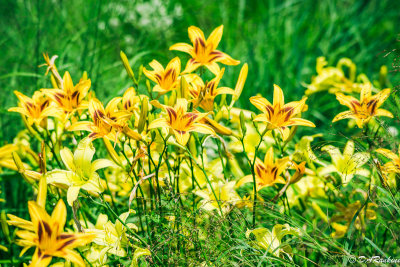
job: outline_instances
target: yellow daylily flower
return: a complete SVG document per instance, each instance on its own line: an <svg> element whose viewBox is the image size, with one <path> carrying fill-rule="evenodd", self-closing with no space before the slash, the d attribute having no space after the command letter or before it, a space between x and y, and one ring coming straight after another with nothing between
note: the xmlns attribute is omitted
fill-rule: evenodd
<svg viewBox="0 0 400 267"><path fill-rule="evenodd" d="M377 149L376 152L379 153L392 160L392 161L387 163L383 166L383 170L388 173L400 173L400 146L399 144L398 151L398 155L387 149L381 148Z"/></svg>
<svg viewBox="0 0 400 267"><path fill-rule="evenodd" d="M385 89L381 91L375 95L371 96L372 84L368 83L362 87L359 100L351 96L347 96L341 93L337 93L336 97L340 104L347 106L351 110L342 112L336 115L332 121L333 122L344 119L355 119L356 123L359 128L363 128L363 126L369 122L371 118L378 116L383 116L393 118L392 113L384 109L379 108L385 101L389 97L390 93L390 89Z"/></svg>
<svg viewBox="0 0 400 267"><path fill-rule="evenodd" d="M126 249L129 244L125 226L116 218L115 224L108 220L108 216L104 214L100 214L96 222L96 225L89 228L85 229L85 232L88 233L96 234L96 238L92 242L102 247L102 249L100 253L101 257L107 257L106 254L111 254L116 255L120 257L125 257L127 253ZM118 217L125 223L127 219L131 212L125 212ZM129 228L135 231L139 230L136 225L131 223L128 223Z"/></svg>
<svg viewBox="0 0 400 267"><path fill-rule="evenodd" d="M39 206L35 201L28 201L28 207L31 221L24 220L12 215L8 215L9 219L8 223L22 229L17 231L16 235L21 239L17 240L17 244L24 247L20 255L21 257L30 247L36 247L36 249L29 266L48 266L53 257L60 257L70 261L80 266L85 266L85 263L79 254L72 249L89 244L95 238L95 234L83 233L67 233L63 231L66 220L66 208L64 203L60 198L50 217L43 207Z"/></svg>
<svg viewBox="0 0 400 267"><path fill-rule="evenodd" d="M266 99L260 96L254 96L250 98L250 102L261 111L263 112L263 114L257 115L253 121L266 122L269 130L278 129L282 135L283 140L286 140L289 136L291 130L287 126L300 125L311 127L316 127L313 123L307 120L295 116L301 113L305 105L307 99L306 97L299 101L295 101L285 104L284 101L284 97L282 89L278 86L274 84L274 90L273 105Z"/></svg>
<svg viewBox="0 0 400 267"><path fill-rule="evenodd" d="M125 110L119 110L118 106L121 101L121 97L116 97L111 100L107 105L105 109L102 104L98 99L94 98L90 100L89 105L89 112L92 122L86 121L80 121L73 124L67 129L70 131L82 131L80 130L92 132L88 136L93 139L104 137L114 142L118 141L117 138L117 133L124 132L136 140L140 140L141 138L140 134L137 133L129 128L126 123L129 118L131 117L131 113Z"/></svg>
<svg viewBox="0 0 400 267"><path fill-rule="evenodd" d="M330 235L335 238L340 238L344 237L356 213L359 211L363 204L359 200L355 201L357 202L351 203L346 206L339 202L335 203L338 213L331 217L331 226L335 231ZM354 224L355 228L359 230L365 227L366 225L364 218L371 220L376 220L376 213L374 209L378 206L374 203L368 203L366 207L363 207L355 220ZM346 224L341 224L344 222Z"/></svg>
<svg viewBox="0 0 400 267"><path fill-rule="evenodd" d="M184 52L190 54L191 58L187 63L184 73L190 73L197 69L198 67L202 66L206 66L210 71L216 75L221 71L217 62L227 65L238 65L240 61L232 59L230 56L216 49L222 37L223 31L223 24L213 31L210 35L206 41L204 34L202 30L194 26L188 28L189 37L194 46L184 43L178 43L170 47L170 50L176 50Z"/></svg>
<svg viewBox="0 0 400 267"><path fill-rule="evenodd" d="M233 207L242 202L242 198L239 195L235 190L235 186L236 182L235 181L227 182L222 181L214 182L211 185L213 188L216 195L217 199L215 197L210 186L207 183L207 188L193 192L198 196L202 198L199 204L202 209L209 211L216 210L221 216L227 214L231 211ZM222 215L219 206L221 209L223 214Z"/></svg>
<svg viewBox="0 0 400 267"><path fill-rule="evenodd" d="M57 169L46 173L47 183L62 187L68 187L67 196L68 205L72 206L73 202L77 199L80 189L83 189L94 194L99 193L103 191L101 184L100 178L96 171L99 169L116 165L112 161L105 159L98 159L92 162L92 159L95 153L95 149L90 139L88 137L80 141L74 154L67 148L63 148L60 152L61 158L67 169L68 170L61 170Z"/></svg>
<svg viewBox="0 0 400 267"><path fill-rule="evenodd" d="M364 83L368 81L368 80L364 74L358 75L357 80L361 80L361 83L355 82L356 78L356 66L350 59L346 58L341 58L338 62L336 67L331 66L327 66L328 62L326 61L325 57L318 57L317 59L316 66L317 76L314 76L310 85L308 85L305 94L308 95L321 91L328 90L328 92L333 94L341 92L342 93L352 93L354 92L359 93ZM349 74L347 78L346 72L343 68L343 66L347 66Z"/></svg>
<svg viewBox="0 0 400 267"><path fill-rule="evenodd" d="M61 89L57 88L49 89L42 89L42 92L51 99L66 113L71 113L77 110L88 109L88 102L84 100L90 88L91 84L91 79L81 79L78 84L74 85L71 76L67 70L63 76Z"/></svg>
<svg viewBox="0 0 400 267"><path fill-rule="evenodd" d="M129 87L125 92L122 98L122 105L123 109L132 113L138 112L140 111L139 108L140 98L136 93L135 89L133 87Z"/></svg>
<svg viewBox="0 0 400 267"><path fill-rule="evenodd" d="M346 145L342 154L337 147L330 145L324 146L321 150L329 153L332 160L332 164L321 168L318 173L323 176L333 172L338 173L341 177L343 185L347 183L352 179L354 175L360 175L368 177L369 173L368 169L363 169L362 166L368 161L370 157L368 152L360 152L354 153L354 142L350 139L346 144Z"/></svg>
<svg viewBox="0 0 400 267"><path fill-rule="evenodd" d="M88 221L88 226L84 231L87 233L95 234L97 236L93 241L95 250L89 250L89 256L91 263L102 263L98 265L103 267L107 260L107 255L110 254L120 257L124 257L128 256L128 250L130 254L130 248L135 246L135 250L133 254L134 261L136 262L140 256L151 255L150 251L148 249L144 249L132 244L129 240L134 238L127 233L127 228L122 224L125 223L128 228L136 232L138 231L138 227L132 223L126 223L127 217L135 211L131 210L128 212L123 213L113 223L109 220L107 215L101 213L98 217L95 226ZM83 220L80 224L84 225Z"/></svg>
<svg viewBox="0 0 400 267"><path fill-rule="evenodd" d="M285 255L291 258L292 250L290 246L282 244L282 238L288 234L296 236L300 236L300 230L296 228L290 227L289 224L281 225L283 224L277 224L272 228L272 232L268 229L264 228L259 228L252 230L246 230L246 238L250 238L250 234L255 236L255 240L250 242L252 246L258 249L265 250L277 257L281 257Z"/></svg>
<svg viewBox="0 0 400 267"><path fill-rule="evenodd" d="M143 73L151 80L157 84L154 86L153 91L162 94L164 94L170 91L174 90L179 87L180 77L179 77L181 69L181 63L179 58L175 56L175 58L171 60L168 64L165 69L157 60L154 60L148 64L153 68L153 71L150 71L143 67Z"/></svg>
<svg viewBox="0 0 400 267"><path fill-rule="evenodd" d="M288 156L281 159L274 160L274 156L273 147L270 147L268 151L265 156L264 162L257 158L255 164L255 171L257 187L257 191L258 191L265 187L271 186L277 183L285 184L286 180L281 176L282 172L286 169L290 160ZM237 187L238 187L245 183L253 182L253 175L249 175L244 177L238 182Z"/></svg>
<svg viewBox="0 0 400 267"><path fill-rule="evenodd" d="M192 74L189 79L191 86L189 86L189 92L193 100L191 101L195 103L195 107L199 106L206 111L214 111L214 101L217 96L222 94L226 94L235 95L235 91L233 89L226 87L222 87L218 88L219 83L224 73L225 69L224 67L217 76L209 82L204 83L202 79L196 74ZM237 81L241 84L244 84L244 81Z"/></svg>
<svg viewBox="0 0 400 267"><path fill-rule="evenodd" d="M27 96L17 91L14 91L15 95L19 98L19 107L13 107L7 110L10 112L17 112L27 117L27 122L29 125L36 124L40 125L43 120L50 116L57 116L59 113L54 107L50 106L50 100L42 92L36 91L35 92L31 99Z"/></svg>
<svg viewBox="0 0 400 267"><path fill-rule="evenodd" d="M187 107L188 103L186 99L181 98L177 100L176 106L172 107L160 104L158 101L152 100L151 104L159 108L163 108L167 113L167 118L164 117L156 119L149 124L148 129L163 128L171 129L178 143L184 146L188 141L190 136L190 132L199 132L199 133L215 135L216 134L213 129L208 126L204 124L198 122L206 116L207 116L207 113L191 112L187 112Z"/></svg>

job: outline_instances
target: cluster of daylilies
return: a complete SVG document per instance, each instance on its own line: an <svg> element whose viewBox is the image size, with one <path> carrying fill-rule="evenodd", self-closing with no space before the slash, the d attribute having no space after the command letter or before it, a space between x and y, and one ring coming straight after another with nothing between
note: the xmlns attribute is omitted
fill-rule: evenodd
<svg viewBox="0 0 400 267"><path fill-rule="evenodd" d="M387 148L376 147L372 142L363 145L350 139L339 144L326 144L316 153L313 149L314 138L324 138L310 118L306 119L308 107L306 95L296 101L285 103L285 90L276 85L264 96L256 95L248 99L257 112L236 108L248 74L248 65L243 63L235 85L223 86L225 66L235 66L241 63L217 49L223 35L223 26L218 27L206 38L199 28L192 26L187 30L192 44L178 43L169 48L190 55L183 69L180 57L174 57L166 66L154 60L134 73L125 54L121 51L121 59L132 84L123 95L114 97L105 105L96 96L86 72L79 80L72 78L67 70L61 75L56 65L57 56L44 55L46 71L45 75L50 75L51 88L37 90L31 98L15 90L19 105L8 110L20 114L26 127L15 139L14 143L0 147L0 167L18 171L26 182L32 185L34 197L27 205L30 221L8 214L7 223L15 227L16 243L22 247L21 254L34 255L26 263L32 266L63 265L59 258L81 266L113 266L117 263L136 267L142 262L157 262L157 256L152 251L155 243L153 229L162 226L147 219L152 214L156 214L174 228L178 223L169 203L173 200L177 207L197 213L201 210L206 221L207 216L227 217L234 209L249 210L251 221L245 236L249 245L261 252L292 260L293 248L284 244L283 237L301 238L304 229L285 224L276 224L268 230L268 224L258 212L263 209L262 203L273 202L282 207L280 212L284 213L289 209L309 209L329 227L331 238L342 238L352 222L359 231L366 228L366 220L376 220L376 205L371 200L364 206L368 197L366 191L354 189L348 197L342 194L341 189L351 184L354 177L363 177L365 190L373 183L381 183L386 187L394 187L396 173L400 173L400 155ZM392 113L382 108L391 91L373 83L364 75L356 76L355 65L348 59L340 60L337 67L328 67L324 57L317 60L317 75L307 87L305 95L321 92L336 94L337 101L348 108L330 119L334 122L350 118L363 131L382 131L379 116L393 118ZM313 128L314 136L296 136L298 128ZM335 203L325 207L322 203L328 202L335 195ZM335 205L332 216L325 211ZM7 244L1 243L3 250L7 250ZM256 92L256 88L245 88Z"/></svg>

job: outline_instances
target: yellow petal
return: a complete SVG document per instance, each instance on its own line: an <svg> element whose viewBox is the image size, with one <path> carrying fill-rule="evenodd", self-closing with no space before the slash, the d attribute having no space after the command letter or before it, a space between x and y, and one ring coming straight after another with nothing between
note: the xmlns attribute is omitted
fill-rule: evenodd
<svg viewBox="0 0 400 267"><path fill-rule="evenodd" d="M216 90L216 95L225 94L235 95L235 91L233 89L226 87L221 87Z"/></svg>
<svg viewBox="0 0 400 267"><path fill-rule="evenodd" d="M64 147L64 148L60 150L60 155L63 162L68 170L73 171L75 170L73 155L70 149L66 147Z"/></svg>
<svg viewBox="0 0 400 267"><path fill-rule="evenodd" d="M28 201L28 208L31 219L34 229L38 229L38 226L39 222L44 221L48 222L50 221L50 217L44 209L45 208L40 207L35 201Z"/></svg>
<svg viewBox="0 0 400 267"><path fill-rule="evenodd" d="M170 127L166 119L164 118L159 118L154 120L149 124L148 129L162 128L166 128Z"/></svg>
<svg viewBox="0 0 400 267"><path fill-rule="evenodd" d="M91 161L95 153L95 149L90 138L86 137L80 141L74 153L74 160L75 168L80 169L86 169L91 165Z"/></svg>
<svg viewBox="0 0 400 267"><path fill-rule="evenodd" d="M284 97L282 89L278 86L279 85L274 84L274 90L273 105L275 109L277 107L282 108L284 105Z"/></svg>
<svg viewBox="0 0 400 267"><path fill-rule="evenodd" d="M386 110L382 109L377 109L375 113L375 116L383 116L391 118L393 118L393 114L390 112Z"/></svg>
<svg viewBox="0 0 400 267"><path fill-rule="evenodd" d="M72 90L73 86L73 83L70 75L68 71L66 71L63 77L63 90L67 92L68 90Z"/></svg>
<svg viewBox="0 0 400 267"><path fill-rule="evenodd" d="M194 43L197 41L195 40L203 41L204 45L205 43L205 39L203 31L197 27L193 26L190 26L188 29L188 31L189 37L192 43Z"/></svg>
<svg viewBox="0 0 400 267"><path fill-rule="evenodd" d="M91 127L89 127L93 125L93 123L92 122L86 121L81 121L73 123L69 128L68 126L68 131L91 131Z"/></svg>
<svg viewBox="0 0 400 267"><path fill-rule="evenodd" d="M72 186L68 188L67 193L67 200L68 204L72 207L73 206L73 202L78 198L79 192L81 187L79 186Z"/></svg>
<svg viewBox="0 0 400 267"><path fill-rule="evenodd" d="M343 156L350 158L351 158L351 157L354 153L354 142L351 140L349 140L346 144L346 145L343 151Z"/></svg>
<svg viewBox="0 0 400 267"><path fill-rule="evenodd" d="M187 53L193 56L192 54L193 48L193 47L188 44L184 43L179 43L172 45L169 49L169 50L173 50L180 51Z"/></svg>
<svg viewBox="0 0 400 267"><path fill-rule="evenodd" d="M59 226L58 230L60 234L63 231L66 220L67 210L66 212L66 207L62 199L60 199L57 204L52 213L51 217L53 221L53 222L57 222Z"/></svg>
<svg viewBox="0 0 400 267"><path fill-rule="evenodd" d="M229 65L236 65L240 64L240 61L238 60L233 59L233 58L226 54L217 50L215 50L219 55L219 56L216 60L216 62L221 62L222 64Z"/></svg>
<svg viewBox="0 0 400 267"><path fill-rule="evenodd" d="M185 146L186 145L188 141L190 136L189 132L185 132L181 131L179 132L175 130L173 130L175 137L177 142L183 146Z"/></svg>
<svg viewBox="0 0 400 267"><path fill-rule="evenodd" d="M209 49L214 50L218 47L218 46L222 37L223 31L223 25L222 25L213 30L213 31L209 36L207 40L207 45L210 45L211 48Z"/></svg>
<svg viewBox="0 0 400 267"><path fill-rule="evenodd" d="M98 159L94 161L93 160L92 167L93 171L97 171L99 169L111 167L118 167L113 162L107 159Z"/></svg>
<svg viewBox="0 0 400 267"><path fill-rule="evenodd" d="M381 148L380 148L376 150L376 152L381 154L388 158L390 158L392 160L398 160L399 158L400 157L391 151L387 149Z"/></svg>
<svg viewBox="0 0 400 267"><path fill-rule="evenodd" d="M221 71L219 65L215 62L210 62L205 65L213 74L218 75Z"/></svg>
<svg viewBox="0 0 400 267"><path fill-rule="evenodd" d="M270 110L272 111L272 106L270 102L266 99L260 96L254 96L250 98L250 102L257 108L264 113L267 113L269 109Z"/></svg>
<svg viewBox="0 0 400 267"><path fill-rule="evenodd" d="M180 57L176 57L172 59L168 64L165 70L166 74L169 70L175 70L176 74L176 78L180 73L181 67L181 62L179 58Z"/></svg>
<svg viewBox="0 0 400 267"><path fill-rule="evenodd" d="M352 119L356 119L356 117L353 112L354 111L345 111L343 112L342 112L336 115L332 121L333 122L335 122L339 120L351 118Z"/></svg>
<svg viewBox="0 0 400 267"><path fill-rule="evenodd" d="M235 101L238 100L241 94L245 83L247 78L248 72L248 65L246 62L241 69L238 80L235 87L233 100Z"/></svg>
<svg viewBox="0 0 400 267"><path fill-rule="evenodd" d="M64 256L61 256L64 258L78 265L79 266L84 267L86 266L84 261L80 255L76 252L70 249L64 249Z"/></svg>
<svg viewBox="0 0 400 267"><path fill-rule="evenodd" d="M192 125L188 131L191 132L193 132L192 131L201 133L205 134L216 135L215 131L210 127L204 124L196 123Z"/></svg>
<svg viewBox="0 0 400 267"><path fill-rule="evenodd" d="M341 93L337 93L336 96L336 97L340 104L344 105L348 107L352 110L354 109L353 106L355 105L359 106L360 105L360 101L359 101L355 98L351 96L347 96Z"/></svg>
<svg viewBox="0 0 400 267"><path fill-rule="evenodd" d="M246 183L253 182L253 177L252 175L248 175L239 180L236 184L236 188L237 188Z"/></svg>
<svg viewBox="0 0 400 267"><path fill-rule="evenodd" d="M300 118L293 118L290 120L292 123L292 125L298 125L312 127L316 127L315 124L310 121Z"/></svg>

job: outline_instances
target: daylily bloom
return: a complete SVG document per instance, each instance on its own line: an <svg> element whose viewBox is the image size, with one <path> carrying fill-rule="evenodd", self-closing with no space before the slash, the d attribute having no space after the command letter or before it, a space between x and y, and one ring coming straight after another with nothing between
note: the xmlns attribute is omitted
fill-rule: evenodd
<svg viewBox="0 0 400 267"><path fill-rule="evenodd" d="M222 37L223 31L223 24L213 31L210 35L206 41L204 34L202 30L194 26L189 27L188 31L190 39L194 46L184 43L178 43L170 47L170 50L176 50L184 52L190 54L191 58L187 63L184 73L190 73L197 69L198 67L202 66L206 66L210 71L216 75L221 71L217 63L218 62L227 65L238 65L240 61L232 59L230 56L216 49Z"/></svg>
<svg viewBox="0 0 400 267"><path fill-rule="evenodd" d="M139 111L139 107L138 105L140 102L140 98L136 93L135 89L133 87L129 87L125 92L122 98L122 105L123 109L132 113L137 112Z"/></svg>
<svg viewBox="0 0 400 267"><path fill-rule="evenodd" d="M88 136L93 139L104 137L112 141L117 141L117 133L122 132L126 132L130 134L128 135L136 140L140 140L142 138L139 134L127 127L126 121L131 117L131 113L127 111L118 109L118 105L122 99L117 97L111 100L107 105L105 109L102 104L98 99L94 98L90 100L89 105L89 112L92 122L88 121L83 121L77 122L71 125L68 130L71 131L80 131L80 130L92 132Z"/></svg>
<svg viewBox="0 0 400 267"><path fill-rule="evenodd" d="M207 113L191 112L187 112L187 107L188 103L186 99L181 98L177 100L176 106L172 107L160 104L158 101L151 101L151 104L159 108L163 108L167 113L167 118L164 117L156 119L149 124L148 129L161 128L163 127L171 129L178 143L184 146L188 141L190 136L190 132L199 132L199 133L215 135L214 130L208 126L204 124L198 122L207 115Z"/></svg>
<svg viewBox="0 0 400 267"><path fill-rule="evenodd" d="M355 228L359 230L365 227L366 225L364 218L371 220L376 220L376 213L374 209L378 206L374 203L368 203L366 207L362 207L362 204L358 199L355 203L351 203L346 206L338 202L334 204L339 212L331 218L332 223L330 224L335 231L330 235L335 238L342 238L346 233L349 227L353 220L356 213L362 208L360 212L354 222ZM344 225L337 222L344 222Z"/></svg>
<svg viewBox="0 0 400 267"><path fill-rule="evenodd" d="M64 203L60 198L50 217L44 208L40 206L34 201L28 201L28 207L31 221L24 220L13 215L8 215L9 219L8 223L22 229L17 231L16 235L21 239L17 240L17 244L24 247L20 255L21 257L30 247L36 247L36 249L29 266L48 266L53 257L60 257L70 261L80 266L85 266L85 263L79 254L72 249L89 244L95 238L95 234L83 233L70 233L63 232L66 219L66 208Z"/></svg>
<svg viewBox="0 0 400 267"><path fill-rule="evenodd" d="M67 169L68 170L61 170L57 169L46 173L47 183L62 187L68 187L67 196L68 203L71 207L73 203L77 198L81 188L93 194L99 193L103 191L100 180L100 178L96 171L99 169L116 165L108 159L98 159L92 162L91 162L95 153L95 149L90 138L85 138L79 143L77 148L73 154L68 148L63 148L60 152L61 158Z"/></svg>
<svg viewBox="0 0 400 267"><path fill-rule="evenodd" d="M301 113L305 105L307 99L306 97L299 101L295 101L285 104L284 103L284 97L282 89L278 86L274 84L274 90L273 105L266 99L260 96L254 96L250 98L250 102L256 107L263 112L263 114L257 115L253 121L266 122L269 130L278 129L282 135L283 140L286 140L289 136L291 130L287 126L300 125L311 127L316 127L313 123L307 120L295 116Z"/></svg>
<svg viewBox="0 0 400 267"><path fill-rule="evenodd" d="M378 116L383 116L393 118L392 113L384 109L379 108L385 101L389 97L390 93L390 89L385 89L381 91L375 95L371 96L372 84L367 82L362 88L360 95L360 101L351 96L347 96L341 93L337 93L336 97L340 104L347 106L351 110L342 112L335 116L332 122L344 119L355 119L356 123L359 128L363 128L363 126L369 122L371 118Z"/></svg>
<svg viewBox="0 0 400 267"><path fill-rule="evenodd" d="M383 166L383 170L386 172L391 173L400 173L400 146L399 144L398 151L398 155L387 149L381 148L377 149L376 152L379 153L392 160L392 161L387 163Z"/></svg>
<svg viewBox="0 0 400 267"><path fill-rule="evenodd" d="M308 95L321 91L328 90L328 92L333 94L341 92L342 93L351 93L355 92L359 93L364 83L368 80L364 74L360 74L357 79L362 81L362 83L356 83L356 66L350 59L346 58L341 58L338 62L336 67L331 66L327 66L328 62L326 61L325 57L318 57L316 65L317 76L313 77L310 85L308 85L305 94ZM346 66L348 69L349 75L347 76L345 71L343 70L343 66Z"/></svg>
<svg viewBox="0 0 400 267"><path fill-rule="evenodd" d="M334 172L338 173L341 177L343 185L347 183L352 179L355 174L360 175L368 177L369 173L368 169L363 169L362 166L369 160L369 156L368 152L360 152L354 153L354 142L351 140L349 140L346 145L342 154L337 147L330 145L324 146L321 150L329 153L332 160L332 164L322 168L319 172L319 175L325 175Z"/></svg>
<svg viewBox="0 0 400 267"><path fill-rule="evenodd" d="M214 111L214 101L217 96L223 94L228 94L233 95L236 93L233 89L226 87L222 87L218 88L219 83L224 73L225 69L223 68L216 77L209 82L204 83L202 79L198 75L194 74L189 77L189 79L191 86L189 86L189 92L193 100L191 101L195 103L195 107L199 106L206 111ZM244 81L238 81L238 83L241 82L244 84Z"/></svg>
<svg viewBox="0 0 400 267"><path fill-rule="evenodd" d="M155 92L159 92L160 94L164 94L175 89L179 86L180 78L179 78L181 67L181 63L179 58L175 56L175 58L171 60L168 64L165 69L157 60L154 60L148 64L153 68L153 71L150 71L143 67L143 73L151 80L158 84L154 86L153 91Z"/></svg>
<svg viewBox="0 0 400 267"><path fill-rule="evenodd" d="M273 149L271 146L265 156L264 162L257 158L255 164L255 171L257 187L257 191L258 191L265 187L271 186L277 183L285 184L286 180L281 176L282 172L286 169L290 160L288 156L281 159L274 160L274 154ZM253 182L253 175L249 175L244 177L238 182L237 187L238 187L245 183Z"/></svg>
<svg viewBox="0 0 400 267"><path fill-rule="evenodd" d="M50 102L48 98L41 92L35 91L34 95L30 98L23 94L17 91L13 91L19 100L19 107L13 107L7 110L13 112L17 112L27 117L27 123L30 125L34 124L34 123L39 125L41 122L49 116L55 116L59 113L55 109L55 108L50 106Z"/></svg>
<svg viewBox="0 0 400 267"><path fill-rule="evenodd" d="M272 232L268 229L264 228L259 228L252 230L246 230L246 238L249 238L252 233L256 239L250 242L252 246L262 250L266 250L270 253L277 257L281 257L286 254L291 259L292 250L289 245L282 245L282 238L288 234L296 236L300 235L300 230L296 228L290 227L289 224L281 225L283 224L277 224L272 228Z"/></svg>
<svg viewBox="0 0 400 267"><path fill-rule="evenodd" d="M50 89L42 89L42 92L50 98L66 113L71 113L77 110L88 109L88 102L84 100L90 88L91 84L91 79L82 79L79 83L74 86L70 75L68 71L66 71L62 80L62 85L60 89L56 88Z"/></svg>

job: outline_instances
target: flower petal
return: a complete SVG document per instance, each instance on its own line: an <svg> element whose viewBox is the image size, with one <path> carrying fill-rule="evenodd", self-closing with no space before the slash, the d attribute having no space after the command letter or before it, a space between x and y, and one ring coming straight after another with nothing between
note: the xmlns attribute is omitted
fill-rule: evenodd
<svg viewBox="0 0 400 267"><path fill-rule="evenodd" d="M79 186L72 186L68 188L67 193L67 200L68 204L72 207L73 206L73 202L78 198L79 192L81 187Z"/></svg>
<svg viewBox="0 0 400 267"><path fill-rule="evenodd" d="M280 110L284 105L284 95L282 90L278 85L274 84L274 91L273 104L274 108L279 107Z"/></svg>
<svg viewBox="0 0 400 267"><path fill-rule="evenodd" d="M60 199L57 204L52 213L51 217L52 221L58 224L58 229L59 233L63 232L64 227L66 220L67 210L66 212L66 207L62 199Z"/></svg>
<svg viewBox="0 0 400 267"><path fill-rule="evenodd" d="M173 45L168 49L170 50L174 50L184 52L190 54L193 58L193 47L190 45L186 43L178 43Z"/></svg>
<svg viewBox="0 0 400 267"><path fill-rule="evenodd" d="M60 155L62 160L66 167L69 171L75 171L75 168L73 155L70 149L66 147L64 147L64 148L60 150Z"/></svg>
<svg viewBox="0 0 400 267"><path fill-rule="evenodd" d="M218 46L221 40L223 32L223 25L222 25L213 30L213 31L209 36L207 40L207 45L209 45L211 51L216 49Z"/></svg>

